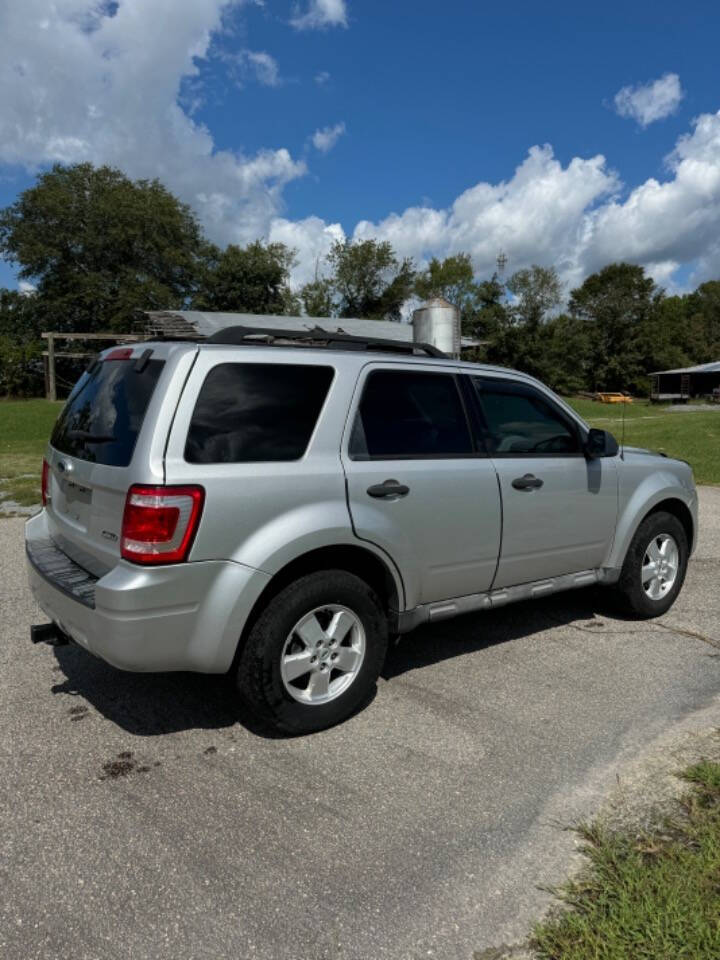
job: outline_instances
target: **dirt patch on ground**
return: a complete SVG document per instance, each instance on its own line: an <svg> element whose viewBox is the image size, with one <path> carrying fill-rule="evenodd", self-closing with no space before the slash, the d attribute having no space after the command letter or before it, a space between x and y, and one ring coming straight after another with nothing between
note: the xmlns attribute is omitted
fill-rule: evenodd
<svg viewBox="0 0 720 960"><path fill-rule="evenodd" d="M116 757L108 761L103 764L103 775L100 776L100 780L116 780L137 773L147 773L152 769L149 764L139 762L129 750L118 753ZM155 761L152 765L156 767L160 765L160 761Z"/></svg>

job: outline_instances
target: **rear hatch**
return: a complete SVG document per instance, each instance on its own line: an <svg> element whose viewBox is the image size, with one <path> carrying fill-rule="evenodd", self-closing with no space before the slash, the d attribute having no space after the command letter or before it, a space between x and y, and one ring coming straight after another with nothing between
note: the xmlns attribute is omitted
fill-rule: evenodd
<svg viewBox="0 0 720 960"><path fill-rule="evenodd" d="M75 385L54 427L48 452L47 514L50 534L56 545L80 565L97 576L102 576L117 563L120 556L120 533L127 491L133 483L162 483L164 479L162 453L178 390L168 392L167 387L178 358L169 355L181 345L143 344L133 348L118 348L102 353ZM194 354L195 347L183 344L181 352ZM159 450L153 458L153 438ZM161 411L172 403L172 411ZM161 429L163 437L153 437Z"/></svg>

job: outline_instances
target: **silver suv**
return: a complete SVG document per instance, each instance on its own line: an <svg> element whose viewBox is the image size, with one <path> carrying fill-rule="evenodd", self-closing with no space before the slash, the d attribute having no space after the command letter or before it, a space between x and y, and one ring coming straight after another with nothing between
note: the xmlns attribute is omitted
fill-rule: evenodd
<svg viewBox="0 0 720 960"><path fill-rule="evenodd" d="M284 732L320 730L347 717L368 698L382 667L389 638L428 622L595 583L613 585L631 614L649 618L666 612L680 591L697 531L697 494L688 464L627 446L622 452L610 434L588 427L571 408L542 384L517 372L442 358L429 348L348 337L260 338L236 326L202 341L144 343L103 352L76 384L53 430L43 467L43 510L26 524L29 584L60 639L68 638L119 668L135 671L184 670L233 674L242 701Z"/></svg>

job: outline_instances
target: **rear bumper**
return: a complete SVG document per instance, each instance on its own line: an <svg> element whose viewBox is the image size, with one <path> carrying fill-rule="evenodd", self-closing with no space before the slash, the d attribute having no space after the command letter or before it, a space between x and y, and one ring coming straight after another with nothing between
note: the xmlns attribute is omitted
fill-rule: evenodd
<svg viewBox="0 0 720 960"><path fill-rule="evenodd" d="M205 561L150 568L136 566L121 560L109 573L97 580L55 548L49 536L44 510L26 523L27 568L30 587L37 602L50 619L81 646L116 667L136 672L185 670L221 674L230 667L243 628L255 602L270 579L267 574L230 561Z"/></svg>

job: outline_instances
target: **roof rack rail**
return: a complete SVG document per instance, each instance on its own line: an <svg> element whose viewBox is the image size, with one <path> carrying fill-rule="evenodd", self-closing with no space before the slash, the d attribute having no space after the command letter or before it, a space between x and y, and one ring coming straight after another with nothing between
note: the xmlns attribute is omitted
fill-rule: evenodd
<svg viewBox="0 0 720 960"><path fill-rule="evenodd" d="M372 350L405 354L424 353L428 356L447 359L447 355L431 344L412 341L399 341L354 335L341 332L328 331L318 326L307 330L287 330L233 325L220 330L202 341L211 344L281 346L293 345L312 346L350 350Z"/></svg>

